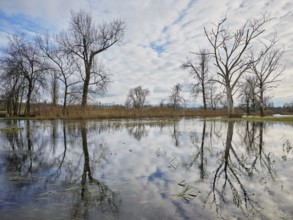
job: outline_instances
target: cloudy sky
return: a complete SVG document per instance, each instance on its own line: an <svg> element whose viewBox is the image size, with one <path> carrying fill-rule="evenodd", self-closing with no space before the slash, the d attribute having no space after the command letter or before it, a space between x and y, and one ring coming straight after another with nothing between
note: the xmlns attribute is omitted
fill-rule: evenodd
<svg viewBox="0 0 293 220"><path fill-rule="evenodd" d="M103 61L112 74L112 82L107 93L104 97L98 97L102 103L115 103L123 104L129 89L140 85L150 90L149 103L158 104L163 99L167 99L173 86L177 83L183 83L185 97L191 103L200 103L201 99L193 100L188 92L191 79L187 71L179 67L185 62L187 57L193 58L191 52L206 48L208 44L203 31L204 27L210 28L226 15L232 27L241 25L246 19L259 16L266 11L271 13L276 19L266 26L266 34L278 32L279 44L285 48L285 51L282 62L287 66L275 91L273 100L275 105L281 105L285 102L293 99L293 2L289 0L183 0L76 0L52 0L48 1L34 0L0 0L0 46L5 45L7 33L22 32L32 35L36 33L56 33L68 27L71 10L76 11L83 9L90 11L97 23L119 18L126 22L127 27L123 44L119 46L114 46L99 56L99 60Z"/></svg>

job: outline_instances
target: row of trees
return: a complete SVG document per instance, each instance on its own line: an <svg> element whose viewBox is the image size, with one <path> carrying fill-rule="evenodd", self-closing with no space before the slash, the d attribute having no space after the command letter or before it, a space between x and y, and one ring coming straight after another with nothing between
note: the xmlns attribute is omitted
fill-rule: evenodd
<svg viewBox="0 0 293 220"><path fill-rule="evenodd" d="M236 92L240 92L239 98L247 104L248 114L251 108L255 110L258 102L261 117L264 116L264 107L269 97L267 93L270 89L274 88L279 76L283 72L284 68L280 63L283 53L283 49L277 46L277 39L275 34L271 39L261 38L265 31L265 25L273 19L265 13L260 19L248 19L240 28L233 31L229 29L226 18L222 20L209 31L205 27L204 32L210 46L210 50L202 50L194 53L198 58L198 62L193 62L190 58L181 67L189 69L190 73L194 79L193 90L193 94L202 94L204 108L206 110L208 99L212 108L213 102L219 98L219 94L215 92L217 86L223 89L226 96L229 117L234 115L234 97ZM213 75L209 70L209 63L211 60L216 68Z"/></svg>
<svg viewBox="0 0 293 220"><path fill-rule="evenodd" d="M281 60L284 50L277 45L277 37L274 33L270 39L261 37L265 34L265 25L273 19L266 13L260 18L247 20L239 29L234 30L230 30L229 25L226 18L220 21L210 31L205 28L204 33L209 43L210 48L191 53L197 58L188 58L186 62L182 64L182 68L189 70L190 75L193 79L191 93L195 98L200 94L202 98L203 107L206 111L207 108L215 109L220 105L228 107L228 114L231 118L235 115L234 108L234 98L236 93L238 93L238 97L245 106L248 115L253 111L259 110L261 116L265 116L264 107L270 105L270 90L274 88L285 66L281 65ZM147 89L143 90L140 86L133 89L131 89L127 97L126 105L138 108L142 107L149 92ZM172 89L169 99L171 105L174 109L184 103L184 99L181 95L182 85L176 84ZM210 69L210 62L213 62L215 68ZM226 97L226 101L223 101L223 93Z"/></svg>
<svg viewBox="0 0 293 220"><path fill-rule="evenodd" d="M109 74L103 64L98 62L97 55L108 49L122 40L124 35L125 25L124 21L117 20L99 25L95 24L91 15L82 10L78 12L72 12L69 28L54 36L38 36L33 38L19 34L13 34L9 36L8 43L6 47L2 49L1 58L1 81L2 95L6 102L8 112L11 114L18 114L21 108L21 104L25 99L25 115L31 115L31 102L35 100L43 89L48 89L51 81L50 90L53 104L56 104L59 93L60 83L62 83L63 93L63 109L65 113L67 104L81 98L81 106L86 107L89 93L101 93L105 91L110 81Z"/></svg>
<svg viewBox="0 0 293 220"><path fill-rule="evenodd" d="M146 104L146 99L148 95L149 97L150 91L146 88L142 88L141 86L137 86L137 87L130 89L128 94L126 98L126 102L125 103L126 107L139 109L143 108ZM186 100L184 98L182 94L182 84L177 83L177 84L172 87L171 90L170 95L168 98L168 103L164 104L165 99L161 100L160 107L166 106L170 107L174 109L177 109L185 105Z"/></svg>

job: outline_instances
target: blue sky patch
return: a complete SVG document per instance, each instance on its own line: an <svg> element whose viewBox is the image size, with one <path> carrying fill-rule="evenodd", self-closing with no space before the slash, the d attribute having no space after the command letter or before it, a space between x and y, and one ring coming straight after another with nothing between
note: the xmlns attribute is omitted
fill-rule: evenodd
<svg viewBox="0 0 293 220"><path fill-rule="evenodd" d="M8 15L4 13L4 12L0 10L0 30L1 32L10 33L16 33L35 32L39 33L41 32L45 32L46 30L36 22L36 20L22 14L18 14Z"/></svg>
<svg viewBox="0 0 293 220"><path fill-rule="evenodd" d="M159 43L153 42L150 44L150 48L157 52L159 54L163 53L164 51L165 53L166 47L166 46L170 44L169 42L165 43Z"/></svg>

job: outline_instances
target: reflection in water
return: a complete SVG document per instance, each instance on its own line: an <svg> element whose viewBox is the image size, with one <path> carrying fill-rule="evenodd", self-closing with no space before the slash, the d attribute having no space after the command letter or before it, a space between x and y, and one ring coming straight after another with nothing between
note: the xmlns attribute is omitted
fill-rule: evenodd
<svg viewBox="0 0 293 220"><path fill-rule="evenodd" d="M248 167L244 163L243 158L239 156L232 143L233 138L234 126L234 122L228 122L228 126L225 145L225 149L221 157L220 162L218 166L215 170L213 179L212 188L208 196L208 200L211 195L212 201L215 205L217 213L219 213L219 209L225 205L229 199L227 196L231 198L236 207L243 209L248 209L253 212L259 210L259 204L251 198L251 197L242 181L242 177L245 177L247 174L250 175L250 171Z"/></svg>
<svg viewBox="0 0 293 220"><path fill-rule="evenodd" d="M138 124L134 125L130 125L130 126L128 125L127 127L129 135L133 136L133 137L139 141L140 141L142 137L146 137L148 134L148 132L145 125L143 124Z"/></svg>
<svg viewBox="0 0 293 220"><path fill-rule="evenodd" d="M105 212L109 212L115 215L119 215L119 209L120 199L117 193L113 192L109 187L93 177L90 166L90 157L87 144L88 144L87 137L87 130L85 122L81 122L80 127L81 134L82 140L82 146L84 158L84 163L81 182L81 186L80 193L75 199L75 201L72 207L72 216L74 219L78 217L79 218L89 219L89 210L95 208L101 208L101 211Z"/></svg>
<svg viewBox="0 0 293 220"><path fill-rule="evenodd" d="M174 138L175 142L175 146L178 147L180 145L179 140L179 133L177 127L178 124L176 123L174 123L173 128L173 132L172 137Z"/></svg>
<svg viewBox="0 0 293 220"><path fill-rule="evenodd" d="M244 135L240 135L240 143L237 138L233 137L234 132L235 122L228 122L225 140L222 138L224 150L217 149L217 166L213 167L208 167L207 161L213 161L211 155L215 154L211 151L213 141L208 141L208 146L205 142L206 132L206 121L204 121L202 127L202 133L200 139L196 133L191 136L193 142L197 148L197 152L190 162L183 162L183 166L189 170L193 164L199 164L197 169L200 181L195 181L196 184L186 184L186 180L179 182L178 185L184 189L177 195L182 196L182 191L187 197L189 201L195 193L191 193L189 189L197 190L202 193L202 200L205 207L215 208L217 215L222 218L226 218L230 215L223 215L223 209L231 209L231 202L247 218L251 218L256 215L265 216L274 216L269 212L262 212L268 209L257 196L257 189L262 188L268 192L268 198L275 195L270 188L268 183L277 181L277 174L276 163L277 159L274 152L270 151L266 152L264 145L264 123L247 123L244 131ZM202 188L197 186L202 181L210 182L210 190L206 197L202 191ZM213 138L223 136L220 131ZM242 128L237 127L237 132L241 132ZM213 123L209 123L212 129ZM283 185L281 185L280 189L283 189ZM288 143L287 138L285 143ZM246 147L243 150L242 146ZM207 171L209 168L210 172Z"/></svg>
<svg viewBox="0 0 293 220"><path fill-rule="evenodd" d="M206 170L205 166L204 153L204 146L206 131L206 121L204 121L203 124L203 128L202 135L201 144L200 163L199 167L200 171L200 177L202 180L206 178Z"/></svg>
<svg viewBox="0 0 293 220"><path fill-rule="evenodd" d="M60 156L55 157L54 162L55 165L57 166L56 171L54 171L46 178L45 185L49 183L53 183L57 181L60 177L61 179L62 172L62 168L66 157L67 147L67 132L65 123L63 123L63 149L64 147L62 154L61 152ZM57 132L56 131L56 126L55 124L54 129L52 129L52 139L53 137L56 139L52 142L56 144L56 145L53 144L51 145L53 149L54 154L55 152L56 146L57 146L56 141L57 138L56 137Z"/></svg>
<svg viewBox="0 0 293 220"><path fill-rule="evenodd" d="M120 200L119 194L113 191L104 183L93 177L91 170L90 154L88 148L87 131L87 127L86 123L80 123L77 131L77 126L63 123L62 130L63 132L62 145L57 145L58 139L57 125L56 122L52 123L51 132L46 136L41 137L39 132L40 126L32 125L31 121L27 120L21 125L25 129L11 132L5 132L3 135L7 141L3 150L8 151L1 158L1 170L5 169L8 176L8 180L14 190L8 192L7 197L5 194L0 197L0 218L1 216L1 207L6 206L10 208L14 207L13 203L19 203L25 206L27 200L30 201L33 197L42 199L50 195L57 197L66 197L65 192L72 192L73 196L71 212L72 218L77 218L88 219L93 210L110 213L112 215L117 216L119 212ZM78 137L81 137L83 161L83 167L80 180L80 187L74 187L75 183L79 178L79 169L80 165L79 160L74 161L67 156L68 150L72 157L72 147L76 145ZM105 148L102 144L97 144L97 147L101 148L100 157L97 161L106 157ZM53 158L46 154L46 147L52 154ZM69 150L68 148L68 138L71 139ZM30 190L30 197L27 197L27 190ZM25 219L29 216L23 215L20 219ZM70 186L64 189L61 185ZM61 188L55 186L60 183ZM75 135L78 130L80 135ZM47 145L43 144L46 142L50 143ZM45 174L45 178L41 177ZM13 196L10 194L14 192ZM37 203L36 205L42 205ZM61 148L56 147L61 146Z"/></svg>
<svg viewBox="0 0 293 220"><path fill-rule="evenodd" d="M245 146L247 146L247 150L249 153L253 153L254 149L256 149L256 123L254 122L251 123L247 121L246 123L246 127L245 132L243 139Z"/></svg>
<svg viewBox="0 0 293 220"><path fill-rule="evenodd" d="M266 154L263 148L263 123L259 123L258 146L255 141L251 142L251 140L256 140L255 135L255 125L253 122L251 130L246 126L246 132L244 140L244 143L249 145L246 148L250 154L244 154L236 148L240 147L233 143L234 122L228 122L228 126L225 144L225 149L219 160L219 164L214 173L212 187L207 200L211 198L211 202L215 205L217 213L219 213L219 209L227 204L227 201L232 200L236 207L246 211L247 217L252 214L259 212L264 208L257 200L254 193L249 192L246 181L258 175L262 175L262 180L267 181L267 177L271 177L271 180L275 180L276 172L274 169L274 161L271 157L271 153ZM258 151L252 148L258 148ZM257 152L252 155L251 152Z"/></svg>
<svg viewBox="0 0 293 220"><path fill-rule="evenodd" d="M207 150L205 147L206 130L206 121L203 121L203 125L202 130L201 137L198 137L198 135L200 135L195 132L191 133L190 137L191 139L192 144L197 148L197 152L190 160L190 162L184 162L183 165L186 169L189 169L194 165L198 163L198 168L200 172L200 180L202 181L207 178L207 170L206 165L207 167L207 161L205 157L205 150ZM212 144L212 141L209 143Z"/></svg>
<svg viewBox="0 0 293 220"><path fill-rule="evenodd" d="M39 215L49 219L173 219L209 219L222 218L227 219L237 217L241 218L290 219L292 215L291 207L293 199L291 195L293 188L293 155L291 134L293 127L288 125L242 122L223 122L187 119L179 121L118 121L87 121L75 122L53 121L52 122L0 120L0 126L20 128L0 132L0 219L39 219Z"/></svg>
<svg viewBox="0 0 293 220"><path fill-rule="evenodd" d="M30 121L31 120L27 120L26 123L26 137L28 149L29 164L28 173L31 173L32 171L33 157L32 159L33 151L33 143L31 139Z"/></svg>

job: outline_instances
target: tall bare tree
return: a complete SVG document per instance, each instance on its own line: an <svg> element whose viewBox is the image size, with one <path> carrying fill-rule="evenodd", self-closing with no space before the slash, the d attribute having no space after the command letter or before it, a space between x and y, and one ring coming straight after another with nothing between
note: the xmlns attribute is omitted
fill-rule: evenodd
<svg viewBox="0 0 293 220"><path fill-rule="evenodd" d="M138 86L130 90L127 96L126 101L126 106L135 108L140 109L144 106L146 99L146 98L149 94L150 93L148 89L144 89L140 86Z"/></svg>
<svg viewBox="0 0 293 220"><path fill-rule="evenodd" d="M190 75L194 78L195 82L195 83L192 84L192 92L196 97L198 93L201 93L203 100L204 109L206 110L207 108L207 85L209 82L208 68L208 64L210 57L209 53L205 50L203 49L196 53L193 54L196 54L199 58L199 62L197 63L192 62L189 58L187 62L182 65L183 68L191 70L190 71Z"/></svg>
<svg viewBox="0 0 293 220"><path fill-rule="evenodd" d="M183 103L184 105L185 100L181 94L182 90L182 85L178 83L176 85L172 87L171 95L169 97L170 103L173 109L179 108Z"/></svg>
<svg viewBox="0 0 293 220"><path fill-rule="evenodd" d="M228 109L228 114L231 118L234 114L234 103L233 96L237 87L239 80L244 73L250 68L252 61L249 57L250 50L253 45L255 39L259 38L265 31L264 27L266 23L272 19L265 13L261 18L257 19L249 19L238 29L232 32L226 24L227 18L222 20L210 31L204 28L205 35L212 49L212 54L214 58L216 67L218 68L217 75L220 77L217 81L225 87L227 99ZM263 52L258 55L263 57ZM256 60L260 59L256 56Z"/></svg>
<svg viewBox="0 0 293 220"><path fill-rule="evenodd" d="M100 68L96 68L98 63L96 59L97 55L111 47L115 44L119 43L123 39L125 27L125 23L120 20L115 20L109 23L104 23L100 25L95 25L92 15L82 10L78 12L72 12L71 15L70 27L66 32L62 32L59 36L59 42L63 47L66 52L75 56L81 63L83 67L81 74L83 82L83 89L82 100L81 104L84 108L87 104L87 100L90 86L96 86L101 87L101 85L109 83L108 76L105 71L96 71L101 69Z"/></svg>
<svg viewBox="0 0 293 220"><path fill-rule="evenodd" d="M266 54L259 59L258 58L254 58L254 55L252 55L253 63L252 61L251 69L255 75L256 77L256 83L259 90L258 92L260 104L260 116L262 117L264 116L265 94L267 91L275 87L275 83L277 82L279 76L280 76L284 69L280 62L283 54L283 49L279 49L272 46Z"/></svg>

